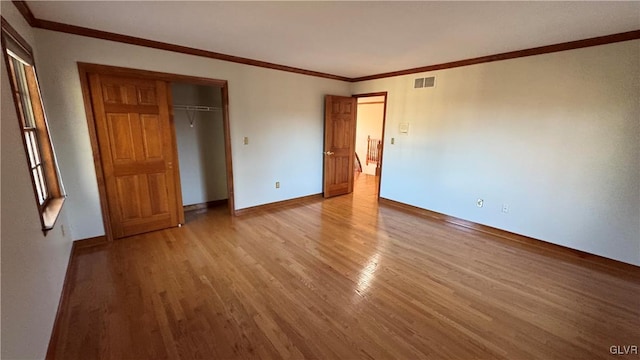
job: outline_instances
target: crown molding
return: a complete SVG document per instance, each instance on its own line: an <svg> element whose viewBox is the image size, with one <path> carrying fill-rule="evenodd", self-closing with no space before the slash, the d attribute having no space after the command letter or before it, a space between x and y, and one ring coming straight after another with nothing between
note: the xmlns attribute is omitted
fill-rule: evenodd
<svg viewBox="0 0 640 360"><path fill-rule="evenodd" d="M48 30L95 38L141 46L209 58L237 63L271 69L324 78L343 81L352 81L347 77L314 71L278 64L215 52L147 39L104 31L46 20L36 18L31 11L26 1L11 0L13 3L29 24L33 27Z"/></svg>
<svg viewBox="0 0 640 360"><path fill-rule="evenodd" d="M186 54L254 66L306 75L336 80L347 81L352 80L347 77L330 74L262 61L194 48L152 40L98 30L45 20L37 19L38 28L60 32L90 37L141 46Z"/></svg>
<svg viewBox="0 0 640 360"><path fill-rule="evenodd" d="M526 49L491 55L439 64L379 74L361 77L353 78L349 81L355 82L378 79L411 74L452 68L484 63L517 58L551 53L588 47L613 43L631 40L640 39L640 30L639 30L585 39Z"/></svg>
<svg viewBox="0 0 640 360"><path fill-rule="evenodd" d="M38 19L36 19L31 10L27 4L26 1L12 0L12 2L27 22L31 27L38 27Z"/></svg>
<svg viewBox="0 0 640 360"><path fill-rule="evenodd" d="M23 16L31 27L89 37L141 46L175 52L265 68L330 79L351 82L357 82L453 68L490 62L519 58L601 45L632 40L640 39L640 29L626 32L555 44L456 61L402 70L352 78L304 69L252 59L152 40L72 25L36 18L31 11L26 1L12 0L12 2Z"/></svg>

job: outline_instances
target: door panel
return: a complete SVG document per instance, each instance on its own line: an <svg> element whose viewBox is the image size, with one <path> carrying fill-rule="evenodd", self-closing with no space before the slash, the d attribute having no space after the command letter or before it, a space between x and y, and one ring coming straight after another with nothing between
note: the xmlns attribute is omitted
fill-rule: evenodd
<svg viewBox="0 0 640 360"><path fill-rule="evenodd" d="M117 187L117 194L124 194L130 192L132 196L122 197L120 206L119 207L121 220L127 220L139 218L141 214L139 203L137 200L137 195L139 192L139 185L137 176L122 176L115 179Z"/></svg>
<svg viewBox="0 0 640 360"><path fill-rule="evenodd" d="M163 82L130 78L90 74L91 96L96 123L98 143L101 152L109 212L115 237L119 238L178 225L178 203L176 195L173 141L168 109L167 85Z"/></svg>
<svg viewBox="0 0 640 360"><path fill-rule="evenodd" d="M160 120L158 116L154 115L141 115L142 128L144 143L144 152L145 158L149 160L154 159L162 159L162 143L161 141L162 137Z"/></svg>
<svg viewBox="0 0 640 360"><path fill-rule="evenodd" d="M167 187L166 178L164 174L152 174L148 176L148 186L150 193L150 215L157 215L167 213L169 210L169 200L166 192L160 191L158 189L163 189Z"/></svg>
<svg viewBox="0 0 640 360"><path fill-rule="evenodd" d="M325 198L349 193L353 191L354 157L355 151L356 113L356 98L327 95L325 98L325 135L324 168L324 196Z"/></svg>

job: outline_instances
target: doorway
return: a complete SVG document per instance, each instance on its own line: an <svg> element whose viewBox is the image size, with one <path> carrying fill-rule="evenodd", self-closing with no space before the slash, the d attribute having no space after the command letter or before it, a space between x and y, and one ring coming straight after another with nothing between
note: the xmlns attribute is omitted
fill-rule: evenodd
<svg viewBox="0 0 640 360"><path fill-rule="evenodd" d="M227 81L86 63L78 63L79 72L99 192L106 241L150 231L181 225L185 222L180 171L172 95L170 84L177 83L205 85L219 89L219 101L222 123L227 202L230 215L234 215L234 199L228 105L228 92Z"/></svg>
<svg viewBox="0 0 640 360"><path fill-rule="evenodd" d="M171 86L174 124L180 168L181 187L184 211L187 212L222 206L228 206L228 197L225 156L224 124L222 102L222 87L216 86L173 82Z"/></svg>
<svg viewBox="0 0 640 360"><path fill-rule="evenodd" d="M382 162L384 143L384 129L386 113L386 104L387 92L374 93L354 95L357 99L357 113L356 128L355 157L354 191L373 192L379 198L380 181L382 173Z"/></svg>

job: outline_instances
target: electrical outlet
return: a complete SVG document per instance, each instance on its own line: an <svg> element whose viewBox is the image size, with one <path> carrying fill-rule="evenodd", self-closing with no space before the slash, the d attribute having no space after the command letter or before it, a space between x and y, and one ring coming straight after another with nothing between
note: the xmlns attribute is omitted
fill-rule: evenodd
<svg viewBox="0 0 640 360"><path fill-rule="evenodd" d="M243 141L244 145L248 145L249 143L249 139L248 137L244 137Z"/></svg>
<svg viewBox="0 0 640 360"><path fill-rule="evenodd" d="M392 145L395 144L395 138L391 138L391 143Z"/></svg>
<svg viewBox="0 0 640 360"><path fill-rule="evenodd" d="M509 213L509 204L505 203L503 203L502 206L502 212L505 213Z"/></svg>
<svg viewBox="0 0 640 360"><path fill-rule="evenodd" d="M476 203L477 207L482 208L484 204L484 200L482 199L478 199Z"/></svg>
<svg viewBox="0 0 640 360"><path fill-rule="evenodd" d="M278 188L276 189L280 188L280 182L276 182L275 184L275 188Z"/></svg>

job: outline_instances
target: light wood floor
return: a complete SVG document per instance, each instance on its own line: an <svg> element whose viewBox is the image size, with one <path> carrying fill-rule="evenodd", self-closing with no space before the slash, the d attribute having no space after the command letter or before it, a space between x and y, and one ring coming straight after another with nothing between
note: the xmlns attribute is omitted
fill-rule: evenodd
<svg viewBox="0 0 640 360"><path fill-rule="evenodd" d="M560 251L507 240L378 205L375 196L376 183L372 177L360 176L354 194L230 218L224 208L189 214L187 226L124 239L107 246L79 250L72 264L70 296L60 318L60 335L55 354L57 359L236 359L270 358L313 359L635 359L639 356L610 356L611 345L640 345L640 268L611 266L564 250Z"/></svg>

